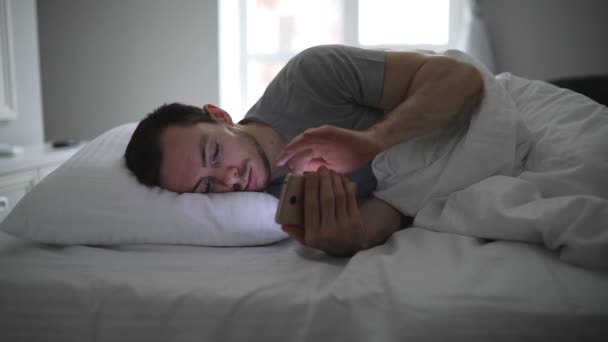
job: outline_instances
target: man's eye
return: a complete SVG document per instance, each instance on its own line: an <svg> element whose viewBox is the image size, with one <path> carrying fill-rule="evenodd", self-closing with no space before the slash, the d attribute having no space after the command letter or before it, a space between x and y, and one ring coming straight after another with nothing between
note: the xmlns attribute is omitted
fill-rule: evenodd
<svg viewBox="0 0 608 342"><path fill-rule="evenodd" d="M215 148L213 156L212 163L215 164L220 161L220 153L221 151L220 146L219 144L215 144Z"/></svg>

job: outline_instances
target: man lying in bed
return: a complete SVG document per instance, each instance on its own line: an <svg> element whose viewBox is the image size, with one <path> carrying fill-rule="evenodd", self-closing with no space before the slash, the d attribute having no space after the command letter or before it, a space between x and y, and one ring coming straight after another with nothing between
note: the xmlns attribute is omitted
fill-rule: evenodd
<svg viewBox="0 0 608 342"><path fill-rule="evenodd" d="M428 133L445 124L477 100L482 91L483 83L478 70L471 65L448 57L417 52L380 51L341 46L319 46L304 51L292 59L270 84L264 94L239 123L233 123L229 114L217 107L209 104L201 108L174 103L162 106L147 116L137 127L125 152L127 166L141 183L178 192L216 193L234 191L267 191L278 196L284 175L290 170L295 172L316 171L305 174L305 193L306 201L304 227L283 226L284 231L304 244L337 256L346 256L382 243L394 232L403 226L403 216L389 204L371 196L377 182L369 165L375 156L394 145ZM349 179L357 183L357 194L348 185Z"/></svg>

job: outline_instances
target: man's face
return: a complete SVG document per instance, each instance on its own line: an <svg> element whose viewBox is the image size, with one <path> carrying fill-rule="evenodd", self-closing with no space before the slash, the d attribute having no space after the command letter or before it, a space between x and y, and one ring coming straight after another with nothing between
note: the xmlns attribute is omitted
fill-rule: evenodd
<svg viewBox="0 0 608 342"><path fill-rule="evenodd" d="M160 137L160 144L162 152L162 158L160 172L160 187L176 192L215 193L234 191L261 191L267 186L270 176L270 168L268 160L261 148L254 138L236 126L229 124L198 123L190 126L169 126L162 131Z"/></svg>

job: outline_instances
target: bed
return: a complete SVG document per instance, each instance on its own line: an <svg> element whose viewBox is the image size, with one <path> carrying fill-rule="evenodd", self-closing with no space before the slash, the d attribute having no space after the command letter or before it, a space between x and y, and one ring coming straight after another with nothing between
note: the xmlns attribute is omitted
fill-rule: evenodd
<svg viewBox="0 0 608 342"><path fill-rule="evenodd" d="M514 341L601 341L608 335L608 275L569 266L540 246L513 242L496 242L408 227L397 233L384 245L359 253L350 259L332 258L287 240L263 247L230 248L168 245L128 245L112 247L76 246L61 247L27 242L0 232L0 332L2 341L386 341Z"/></svg>
<svg viewBox="0 0 608 342"><path fill-rule="evenodd" d="M35 188L31 193L49 193L39 199L38 207L20 216L14 213L34 196L29 194L8 217L26 234L35 234L30 240L0 232L0 341L360 341L608 341L608 273L576 266L561 259L559 250L549 250L540 244L475 237L426 229L416 226L398 231L385 244L358 253L351 258L333 258L271 232L248 247L231 247L218 237L227 231L221 229L208 236L188 230L202 222L191 218L177 229L176 218L165 221L168 206L147 202L141 207L163 212L144 225L156 224L160 230L149 229L122 244L113 240L122 233L132 231L137 222L147 219L134 208L110 217L108 213L159 196L158 191L137 188L123 194L111 193L108 197L88 196L86 200L99 200L76 211L77 202L63 203L63 211L52 206L61 200L57 193L78 192L100 194L109 188L118 191L137 182L127 178L104 183L107 173L91 175L93 170L112 164L120 153L109 159L93 153L92 142ZM249 219L229 221L229 215L226 229L239 224L241 230L230 238L242 237L254 226L266 227L271 224ZM124 151L125 141L110 135L95 142L102 151L119 142L113 150ZM89 163L81 175L68 174L64 183L59 182L61 171L73 169L88 155ZM163 195L166 200L191 210L194 199L184 196ZM107 232L106 240L92 239L89 234L99 231ZM70 181L88 179L77 186L69 187ZM90 227L94 223L104 223L98 230ZM145 191L129 198L130 193Z"/></svg>

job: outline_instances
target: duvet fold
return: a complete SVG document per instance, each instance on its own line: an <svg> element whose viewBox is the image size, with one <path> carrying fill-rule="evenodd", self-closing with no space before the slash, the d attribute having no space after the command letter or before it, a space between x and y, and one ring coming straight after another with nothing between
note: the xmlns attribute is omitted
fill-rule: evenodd
<svg viewBox="0 0 608 342"><path fill-rule="evenodd" d="M444 55L475 64L482 73L484 80L484 96L475 109L463 113L451 124L428 135L395 146L375 158L371 167L379 181L375 196L389 203L406 215L415 216L414 226L436 231L455 233L488 239L521 241L542 244L557 253L562 260L586 268L608 270L608 109L579 94L539 81L531 81L509 74L493 75L469 56L459 51L447 50Z"/></svg>

